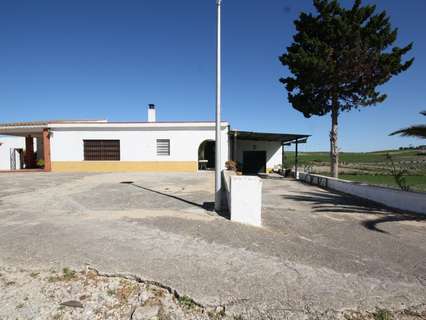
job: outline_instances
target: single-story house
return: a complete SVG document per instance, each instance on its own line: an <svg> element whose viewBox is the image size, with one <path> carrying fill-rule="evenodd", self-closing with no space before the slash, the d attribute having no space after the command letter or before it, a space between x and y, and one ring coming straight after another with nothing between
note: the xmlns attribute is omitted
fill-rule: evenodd
<svg viewBox="0 0 426 320"><path fill-rule="evenodd" d="M0 124L0 135L15 136L18 145L0 144L0 151L7 155L9 163L5 167L12 169L43 167L44 171L65 172L101 172L124 171L192 171L213 169L215 165L215 123L207 121L167 122L156 121L156 110L154 105L149 105L147 122L109 122L105 120L94 120L43 121ZM249 174L270 171L283 163L282 153L285 143L305 143L309 135L265 133L231 130L229 123L224 121L221 125L222 135L222 168L227 160L235 160L240 164L244 172ZM11 155L19 155L23 160L23 166L16 166L16 156Z"/></svg>

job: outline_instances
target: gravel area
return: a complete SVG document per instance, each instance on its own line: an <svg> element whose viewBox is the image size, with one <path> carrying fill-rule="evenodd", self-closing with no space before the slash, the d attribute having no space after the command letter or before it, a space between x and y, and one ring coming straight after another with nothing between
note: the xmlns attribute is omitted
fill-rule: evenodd
<svg viewBox="0 0 426 320"><path fill-rule="evenodd" d="M235 316L226 316L224 308L204 308L186 296L181 296L174 290L155 283L150 283L129 275L107 275L99 274L96 270L90 269L78 272L65 267L60 273L54 270L46 271L31 271L13 268L0 267L0 319L53 319L57 320L106 319L130 319L134 320L151 319L165 320L216 319L235 319Z"/></svg>

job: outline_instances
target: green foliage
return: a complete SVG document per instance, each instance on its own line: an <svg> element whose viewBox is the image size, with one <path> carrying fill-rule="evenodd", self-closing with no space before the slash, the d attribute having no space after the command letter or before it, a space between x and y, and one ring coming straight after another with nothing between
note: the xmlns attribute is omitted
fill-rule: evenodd
<svg viewBox="0 0 426 320"><path fill-rule="evenodd" d="M393 176L376 174L377 175L369 174L342 174L339 178L346 180L360 182L369 184L374 185L389 187L399 188L397 185ZM405 176L408 185L415 191L426 192L426 176Z"/></svg>
<svg viewBox="0 0 426 320"><path fill-rule="evenodd" d="M192 309L196 307L197 306L195 302L189 297L185 295L178 297L178 302L184 307L188 309Z"/></svg>
<svg viewBox="0 0 426 320"><path fill-rule="evenodd" d="M393 320L393 317L391 312L387 310L383 309L379 309L374 313L373 314L374 320Z"/></svg>
<svg viewBox="0 0 426 320"><path fill-rule="evenodd" d="M394 76L408 69L412 64L414 59L403 62L403 56L412 49L412 43L402 48L393 45L397 38L397 30L391 27L390 20L385 11L375 14L376 6L372 5L361 6L361 0L355 0L353 6L349 9L342 7L338 0L313 0L317 15L302 12L295 22L296 32L293 43L279 59L283 65L289 68L292 75L279 80L287 88L289 101L295 109L301 112L308 118L314 115L322 116L330 112L332 121L330 136L331 173L334 177L338 176L339 151L337 146L338 136L338 117L341 112L377 104L385 100L387 95L378 92L378 87L384 84Z"/></svg>
<svg viewBox="0 0 426 320"><path fill-rule="evenodd" d="M408 173L408 172L405 168L401 168L396 166L391 155L387 153L386 158L388 161L390 166L389 170L391 174L394 178L396 183L402 191L410 191L410 189L409 185L408 185L405 177Z"/></svg>
<svg viewBox="0 0 426 320"><path fill-rule="evenodd" d="M47 281L53 283L51 282L68 281L75 280L77 277L77 272L67 267L66 267L62 269L63 273L62 275L50 276Z"/></svg>
<svg viewBox="0 0 426 320"><path fill-rule="evenodd" d="M281 63L288 67L293 76L279 79L287 88L289 101L295 109L301 112L307 117L314 115L325 115L335 107L342 111L376 104L385 100L386 96L378 91L377 87L385 83L392 77L408 69L412 65L414 58L402 63L403 56L412 48L412 44L402 47L391 47L397 38L397 29L392 28L388 17L385 11L375 14L376 6L372 5L361 6L361 0L356 0L350 9L343 8L337 0L314 0L314 5L318 14L301 13L299 19L295 21L297 33L294 37L294 42L280 58Z"/></svg>
<svg viewBox="0 0 426 320"><path fill-rule="evenodd" d="M424 139L426 139L426 125L415 125L410 127L402 129L401 129L390 134L391 135L399 135L403 136L416 137ZM426 116L426 111L424 111L420 113L423 115Z"/></svg>
<svg viewBox="0 0 426 320"><path fill-rule="evenodd" d="M38 161L37 159L37 167L42 168L45 166L45 161L43 159L39 159Z"/></svg>

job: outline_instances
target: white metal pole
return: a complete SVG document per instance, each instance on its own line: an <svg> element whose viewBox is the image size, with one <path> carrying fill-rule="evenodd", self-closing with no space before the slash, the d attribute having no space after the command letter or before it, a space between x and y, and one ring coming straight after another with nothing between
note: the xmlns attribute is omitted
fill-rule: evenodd
<svg viewBox="0 0 426 320"><path fill-rule="evenodd" d="M217 54L216 95L216 133L215 168L215 210L220 212L221 208L221 190L222 186L221 179L221 173L222 169L221 160L221 0L217 0Z"/></svg>

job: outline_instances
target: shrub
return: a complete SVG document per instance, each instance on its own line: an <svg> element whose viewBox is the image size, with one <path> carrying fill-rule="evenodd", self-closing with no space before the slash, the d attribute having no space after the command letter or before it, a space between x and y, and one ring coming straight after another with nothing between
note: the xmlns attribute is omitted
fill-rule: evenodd
<svg viewBox="0 0 426 320"><path fill-rule="evenodd" d="M231 160L227 161L226 160L225 166L227 170L236 171L237 171L237 163L235 161Z"/></svg>

